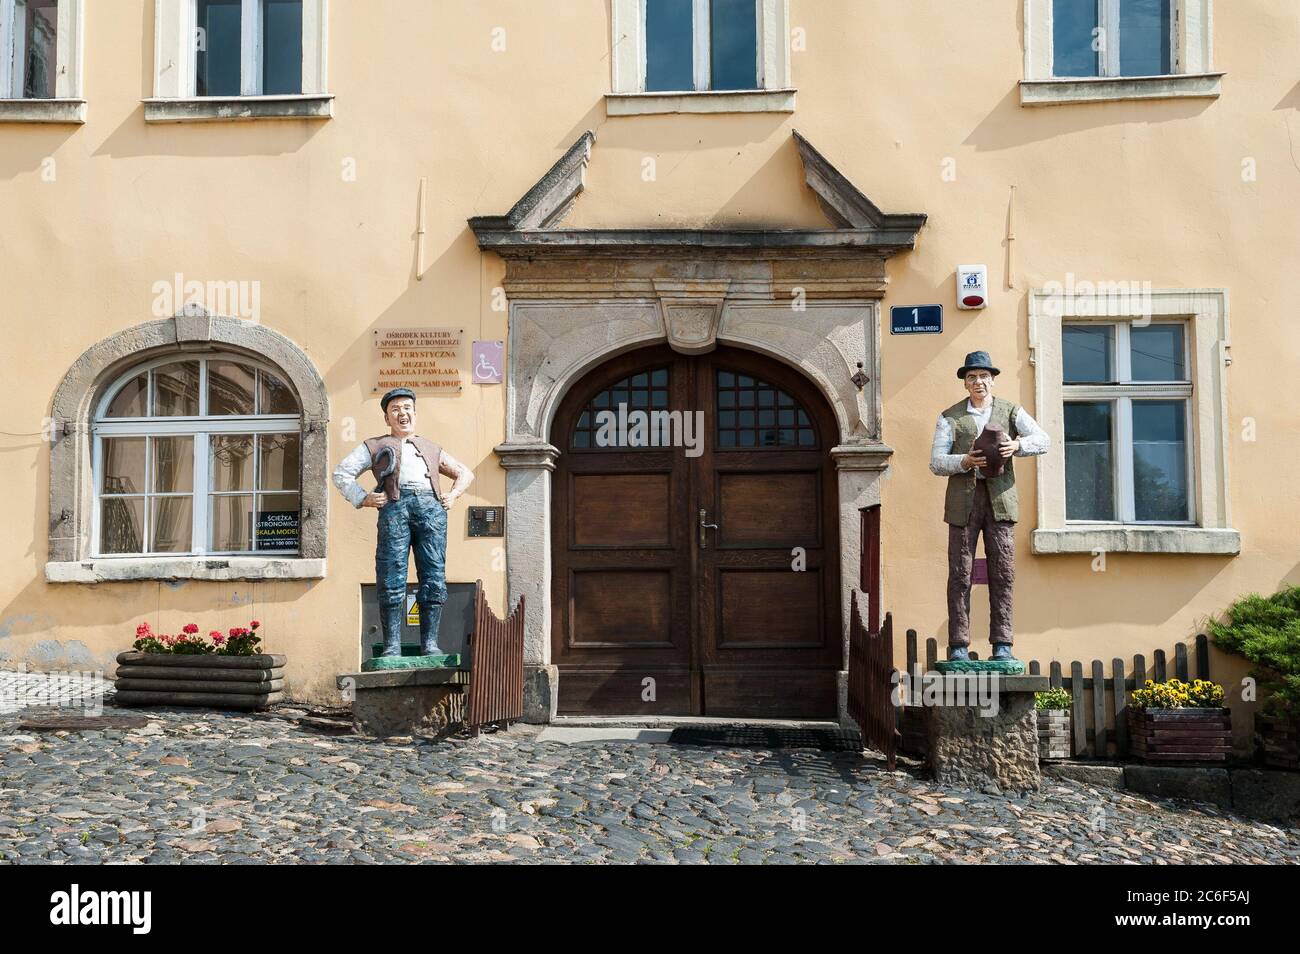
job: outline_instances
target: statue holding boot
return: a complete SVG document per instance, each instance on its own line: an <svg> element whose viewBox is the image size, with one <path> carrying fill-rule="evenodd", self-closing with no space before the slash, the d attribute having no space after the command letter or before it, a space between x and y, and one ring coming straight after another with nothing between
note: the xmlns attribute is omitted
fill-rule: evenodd
<svg viewBox="0 0 1300 954"><path fill-rule="evenodd" d="M941 412L936 424L930 468L933 474L947 478L944 515L949 531L947 600L949 617L948 661L969 661L971 576L977 543L982 534L988 573L992 659L1015 662L1012 650L1014 635L1012 619L1015 566L1014 530L1019 514L1013 458L1042 455L1049 449L1050 438L1027 412L1014 402L993 396L994 379L1001 373L985 350L969 353L957 374L969 396Z"/></svg>
<svg viewBox="0 0 1300 954"><path fill-rule="evenodd" d="M418 582L417 597L420 626L420 653L426 657L442 655L438 643L438 630L446 595L445 563L448 511L471 485L473 472L446 452L438 443L416 434L416 398L412 390L395 387L380 398L388 433L362 441L335 469L332 481L354 508L377 508L376 583L383 641L381 659L401 656L401 633L406 610L408 553L414 550ZM369 470L377 484L368 491L359 480ZM453 479L452 488L444 492L440 485L440 475Z"/></svg>

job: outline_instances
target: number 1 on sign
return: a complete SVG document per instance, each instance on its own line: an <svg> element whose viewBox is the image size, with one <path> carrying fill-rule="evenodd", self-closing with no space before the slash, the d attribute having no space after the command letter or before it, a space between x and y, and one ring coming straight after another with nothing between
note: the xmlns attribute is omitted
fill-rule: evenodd
<svg viewBox="0 0 1300 954"><path fill-rule="evenodd" d="M913 324L915 325L919 324L919 308L913 308L912 311Z"/></svg>

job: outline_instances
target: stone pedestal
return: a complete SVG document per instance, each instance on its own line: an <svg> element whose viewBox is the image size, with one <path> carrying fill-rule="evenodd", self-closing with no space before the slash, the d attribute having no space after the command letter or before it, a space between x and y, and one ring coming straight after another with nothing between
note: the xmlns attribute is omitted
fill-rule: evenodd
<svg viewBox="0 0 1300 954"><path fill-rule="evenodd" d="M937 782L992 793L1022 793L1040 788L1037 718L1033 693L1049 688L1049 679L1045 676L976 673L957 675L926 674L923 687L924 723L928 750L927 764Z"/></svg>
<svg viewBox="0 0 1300 954"><path fill-rule="evenodd" d="M442 736L452 732L463 723L465 714L465 695L470 675L468 671L456 669L419 668L343 674L336 679L337 686L351 702L354 728L358 733L379 737L410 735L418 731Z"/></svg>

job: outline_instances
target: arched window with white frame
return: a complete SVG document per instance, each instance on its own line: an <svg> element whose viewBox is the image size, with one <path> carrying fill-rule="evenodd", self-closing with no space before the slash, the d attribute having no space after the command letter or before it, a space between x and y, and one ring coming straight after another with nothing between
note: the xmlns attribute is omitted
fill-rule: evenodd
<svg viewBox="0 0 1300 954"><path fill-rule="evenodd" d="M103 558L156 555L295 555L299 554L303 447L301 402L282 373L269 364L237 354L171 355L138 364L112 382L96 406L92 428L94 488L93 556Z"/></svg>

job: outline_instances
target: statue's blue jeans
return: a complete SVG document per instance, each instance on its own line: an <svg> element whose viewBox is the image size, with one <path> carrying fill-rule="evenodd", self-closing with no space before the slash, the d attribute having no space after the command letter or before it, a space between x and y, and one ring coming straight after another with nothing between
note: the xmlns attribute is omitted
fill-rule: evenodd
<svg viewBox="0 0 1300 954"><path fill-rule="evenodd" d="M446 599L445 562L447 526L447 511L432 491L410 492L403 489L399 500L389 502L379 509L376 555L376 584L380 610L400 606L405 610L408 552L414 550L418 583L417 598L423 619L436 604L438 612Z"/></svg>

